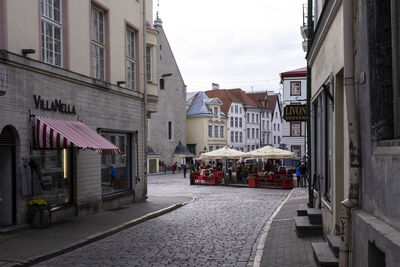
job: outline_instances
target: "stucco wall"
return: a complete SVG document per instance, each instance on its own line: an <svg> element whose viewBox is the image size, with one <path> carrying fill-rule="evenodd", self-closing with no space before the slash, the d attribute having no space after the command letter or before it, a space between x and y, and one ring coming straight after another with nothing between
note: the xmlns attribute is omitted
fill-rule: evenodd
<svg viewBox="0 0 400 267"><path fill-rule="evenodd" d="M167 165L171 165L173 161L172 155L180 140L182 144L186 145L186 87L174 57L173 52L168 42L168 40L162 27L155 25L158 32L156 64L157 68L157 81L162 78L162 74L171 74L171 76L165 77L165 89L158 88L158 92L159 100L157 106L157 112L151 115L150 124L150 137L148 143L151 146L155 153L160 154L160 161L165 161ZM173 121L173 139L168 141L168 122Z"/></svg>
<svg viewBox="0 0 400 267"><path fill-rule="evenodd" d="M142 27L142 20L141 1L123 0L114 1L112 0L96 0L94 1L66 1L64 13L68 15L63 18L63 31L66 33L63 36L63 52L66 56L64 63L70 70L87 76L91 76L90 24L91 8L92 3L97 5L106 11L106 23L105 27L106 49L109 53L106 57L106 73L109 73L109 82L114 84L118 81L126 81L125 60L125 32L127 23L137 31L137 65L136 67L139 71L136 78L141 83L137 90L142 90L143 86L142 72L143 68L142 61L143 56ZM33 59L41 60L40 21L40 1L36 0L31 1L17 0L6 0L6 6L7 28L8 39L7 46L9 51L21 55L21 49L35 49L36 53L28 56ZM147 16L147 20L152 26L152 0L146 0Z"/></svg>

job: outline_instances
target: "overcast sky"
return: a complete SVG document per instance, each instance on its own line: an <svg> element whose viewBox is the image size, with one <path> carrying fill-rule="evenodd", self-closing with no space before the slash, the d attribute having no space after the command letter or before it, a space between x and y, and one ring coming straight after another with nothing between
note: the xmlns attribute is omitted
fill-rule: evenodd
<svg viewBox="0 0 400 267"><path fill-rule="evenodd" d="M160 4L158 9L156 0L154 0L154 15L159 9L159 16L163 22L163 27L168 39L187 88L187 92L211 90L211 83L219 83L221 89L240 88L246 91L252 91L279 90L280 84L279 73L306 66L305 55L302 49L302 41L300 30L303 20L302 6L307 0L200 0L159 0Z"/></svg>

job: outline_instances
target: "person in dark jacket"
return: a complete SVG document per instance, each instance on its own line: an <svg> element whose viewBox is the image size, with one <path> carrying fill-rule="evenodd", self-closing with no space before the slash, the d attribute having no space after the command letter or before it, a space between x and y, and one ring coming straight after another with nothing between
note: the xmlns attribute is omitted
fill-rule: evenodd
<svg viewBox="0 0 400 267"><path fill-rule="evenodd" d="M306 179L307 169L307 168L304 162L301 162L300 167L299 165L300 179L303 187L306 187L307 183Z"/></svg>

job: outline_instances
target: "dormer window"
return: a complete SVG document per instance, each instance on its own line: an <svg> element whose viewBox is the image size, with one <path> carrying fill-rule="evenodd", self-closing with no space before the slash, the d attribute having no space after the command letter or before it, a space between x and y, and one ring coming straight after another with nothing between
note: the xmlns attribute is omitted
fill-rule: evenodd
<svg viewBox="0 0 400 267"><path fill-rule="evenodd" d="M218 118L218 107L214 107L214 117L217 118Z"/></svg>

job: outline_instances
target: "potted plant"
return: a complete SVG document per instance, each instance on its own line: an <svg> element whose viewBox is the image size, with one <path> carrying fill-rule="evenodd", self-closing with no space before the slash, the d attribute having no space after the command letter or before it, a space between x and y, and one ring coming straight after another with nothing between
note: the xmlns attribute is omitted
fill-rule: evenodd
<svg viewBox="0 0 400 267"><path fill-rule="evenodd" d="M31 219L31 224L32 228L41 228L46 227L50 223L51 213L51 207L44 199L36 198L37 199L33 199L28 202L29 211L29 215Z"/></svg>

